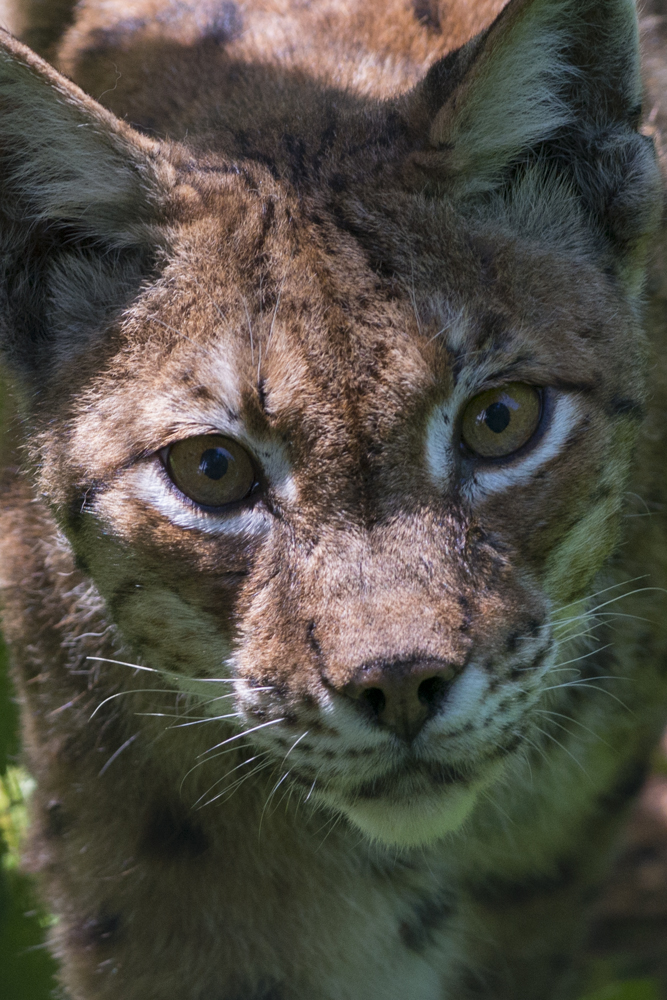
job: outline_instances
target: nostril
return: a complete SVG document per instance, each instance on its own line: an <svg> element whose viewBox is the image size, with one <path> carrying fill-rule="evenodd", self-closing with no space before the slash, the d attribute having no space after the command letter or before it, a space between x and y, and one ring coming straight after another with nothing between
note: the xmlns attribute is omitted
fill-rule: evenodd
<svg viewBox="0 0 667 1000"><path fill-rule="evenodd" d="M363 692L361 699L370 709L374 716L378 719L386 705L386 698L384 692L379 688L369 688Z"/></svg>
<svg viewBox="0 0 667 1000"><path fill-rule="evenodd" d="M450 681L441 676L433 676L422 681L418 688L417 693L418 698L421 703L427 706L432 710L437 709L444 701L448 690L450 686Z"/></svg>

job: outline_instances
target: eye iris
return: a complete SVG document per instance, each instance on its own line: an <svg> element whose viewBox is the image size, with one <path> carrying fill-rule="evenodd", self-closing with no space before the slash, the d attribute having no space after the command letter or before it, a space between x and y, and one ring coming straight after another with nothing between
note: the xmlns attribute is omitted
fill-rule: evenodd
<svg viewBox="0 0 667 1000"><path fill-rule="evenodd" d="M494 402L484 410L484 422L489 429L495 434L499 434L506 430L510 422L511 416L508 406L501 402Z"/></svg>
<svg viewBox="0 0 667 1000"><path fill-rule="evenodd" d="M199 472L214 481L220 480L227 473L231 456L226 450L220 447L206 449L202 454L199 465Z"/></svg>
<svg viewBox="0 0 667 1000"><path fill-rule="evenodd" d="M254 464L248 452L235 440L225 436L208 434L196 436L179 441L170 446L166 459L166 471L179 490L196 503L208 507L221 507L242 500L252 492L256 479Z"/></svg>
<svg viewBox="0 0 667 1000"><path fill-rule="evenodd" d="M537 387L522 383L509 383L484 391L471 399L463 411L461 426L461 440L467 451L482 459L496 459L510 456L530 441L539 425L542 412L542 393Z"/></svg>

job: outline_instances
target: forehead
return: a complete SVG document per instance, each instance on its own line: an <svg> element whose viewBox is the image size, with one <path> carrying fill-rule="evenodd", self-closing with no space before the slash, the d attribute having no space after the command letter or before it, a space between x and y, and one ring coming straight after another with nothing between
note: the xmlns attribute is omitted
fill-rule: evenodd
<svg viewBox="0 0 667 1000"><path fill-rule="evenodd" d="M123 420L144 423L134 436L143 441L149 427L160 433L172 425L185 433L223 414L253 424L258 431L273 428L318 447L351 432L377 437L428 413L429 404L447 397L460 383L472 392L486 380L504 378L579 386L586 377L604 380L622 379L628 365L627 327L630 319L612 285L584 259L572 264L534 240L522 239L501 223L481 224L456 214L447 203L391 192L370 199L370 205L350 204L347 218L317 199L303 200L273 180L252 186L233 177L183 195L189 217L174 227L169 261L162 274L125 318L125 346L110 368L111 382L102 386L103 395L126 396ZM598 360L604 344L604 367Z"/></svg>

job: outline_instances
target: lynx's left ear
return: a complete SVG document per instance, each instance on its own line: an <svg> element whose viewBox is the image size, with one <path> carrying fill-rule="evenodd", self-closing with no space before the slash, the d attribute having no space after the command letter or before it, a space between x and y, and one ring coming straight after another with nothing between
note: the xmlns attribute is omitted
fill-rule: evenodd
<svg viewBox="0 0 667 1000"><path fill-rule="evenodd" d="M169 165L163 158L160 145L139 134L103 108L27 48L0 29L0 355L14 376L33 390L45 384L62 364L71 364L93 343L100 339L112 319L131 300L154 266L163 201L170 182Z"/></svg>
<svg viewBox="0 0 667 1000"><path fill-rule="evenodd" d="M481 200L495 192L516 201L516 187L528 179L534 197L550 187L570 191L570 210L582 210L595 238L612 255L614 269L633 286L640 279L646 239L657 223L661 204L659 171L653 143L639 132L642 99L637 16L634 0L511 0L490 28L462 49L434 65L423 82L420 95L430 120L429 147L415 158L439 188L457 200Z"/></svg>

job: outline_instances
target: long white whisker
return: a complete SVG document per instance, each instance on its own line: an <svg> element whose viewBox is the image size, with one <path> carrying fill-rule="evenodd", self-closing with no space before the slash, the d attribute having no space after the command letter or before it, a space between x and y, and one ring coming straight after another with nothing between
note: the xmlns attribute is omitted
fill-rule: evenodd
<svg viewBox="0 0 667 1000"><path fill-rule="evenodd" d="M302 740L308 735L309 731L310 730L306 730L300 737L298 737L295 741L285 755L282 762L284 762L289 755L294 749L298 744Z"/></svg>
<svg viewBox="0 0 667 1000"><path fill-rule="evenodd" d="M578 726L590 735L601 742L611 750L616 753L616 749L593 730L586 726L578 720L562 713L554 712L550 710L542 709L536 709L535 713L551 717L556 717L561 718ZM557 725L565 731L569 733L569 729L564 725L555 721L553 725Z"/></svg>
<svg viewBox="0 0 667 1000"><path fill-rule="evenodd" d="M194 802L193 807L195 807L217 786L228 779L232 774L256 760L266 757L268 752L264 752L246 759L227 772L218 779Z"/></svg>
<svg viewBox="0 0 667 1000"><path fill-rule="evenodd" d="M217 744L203 753L209 754L208 753L235 740L267 727L273 725L283 722L285 718L279 718L259 725L243 732L235 735ZM202 754L198 756L204 756Z"/></svg>
<svg viewBox="0 0 667 1000"><path fill-rule="evenodd" d="M106 762L98 774L100 778L106 771L113 761L128 747L136 740L139 735L138 732L124 742L112 755Z"/></svg>
<svg viewBox="0 0 667 1000"><path fill-rule="evenodd" d="M547 738L553 741L563 752L567 754L582 771L588 780L591 781L590 777L581 763L570 751L551 734L537 726L536 727L537 731Z"/></svg>
<svg viewBox="0 0 667 1000"><path fill-rule="evenodd" d="M176 692L171 689L156 689L151 688L147 689L131 689L114 693L106 698L101 702L96 707L89 718L89 721L92 720L99 710L106 704L111 701L129 694L162 693L167 693L172 695L176 695ZM142 713L134 713L138 715Z"/></svg>
<svg viewBox="0 0 667 1000"><path fill-rule="evenodd" d="M269 761L263 761L249 772L236 780L229 788L224 789L210 799L198 806L199 810L221 799L225 802L229 800L247 780L269 767L271 762Z"/></svg>

